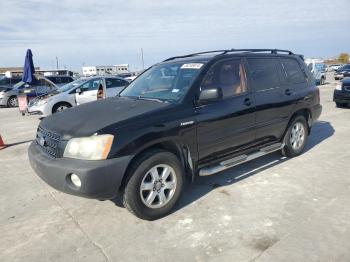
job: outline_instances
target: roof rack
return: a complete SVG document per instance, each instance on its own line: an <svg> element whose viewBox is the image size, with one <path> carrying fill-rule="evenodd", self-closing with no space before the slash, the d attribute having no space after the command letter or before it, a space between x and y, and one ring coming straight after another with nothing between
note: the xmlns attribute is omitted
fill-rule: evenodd
<svg viewBox="0 0 350 262"><path fill-rule="evenodd" d="M270 52L271 54L286 53L290 55L293 55L294 53L288 50L274 49L230 49L226 50L218 50L202 52L195 53L186 55L180 56L171 57L163 61L164 62L180 58L185 58L200 55L204 54L219 53L221 53L217 55L221 55L234 52L248 52L246 53L254 52L252 53L261 52Z"/></svg>

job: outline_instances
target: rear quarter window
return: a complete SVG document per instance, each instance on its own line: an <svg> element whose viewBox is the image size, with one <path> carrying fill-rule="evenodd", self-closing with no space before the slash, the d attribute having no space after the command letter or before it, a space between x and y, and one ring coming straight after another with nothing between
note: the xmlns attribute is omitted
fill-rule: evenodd
<svg viewBox="0 0 350 262"><path fill-rule="evenodd" d="M283 67L288 81L295 84L300 83L306 82L306 80L305 75L301 69L300 65L295 59L283 58L282 57L281 62Z"/></svg>

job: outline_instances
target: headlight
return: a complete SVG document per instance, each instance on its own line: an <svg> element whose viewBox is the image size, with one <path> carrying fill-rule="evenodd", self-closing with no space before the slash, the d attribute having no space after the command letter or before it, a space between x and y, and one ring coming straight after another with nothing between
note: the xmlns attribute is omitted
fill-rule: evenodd
<svg viewBox="0 0 350 262"><path fill-rule="evenodd" d="M90 137L78 138L73 138L69 140L65 149L63 157L80 159L89 160L101 160L106 159L110 151L114 136L107 134L105 135L95 135Z"/></svg>
<svg viewBox="0 0 350 262"><path fill-rule="evenodd" d="M342 83L341 82L337 84L335 89L338 90L342 90Z"/></svg>

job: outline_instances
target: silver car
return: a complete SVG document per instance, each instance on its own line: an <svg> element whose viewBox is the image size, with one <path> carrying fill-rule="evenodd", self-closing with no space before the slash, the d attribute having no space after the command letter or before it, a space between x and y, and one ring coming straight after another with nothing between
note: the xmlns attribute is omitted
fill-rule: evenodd
<svg viewBox="0 0 350 262"><path fill-rule="evenodd" d="M7 88L1 91L0 92L0 106L15 107L19 106L18 105L18 101L17 97L20 93L22 91L26 88L28 92L26 92L29 99L49 93L58 88L54 83L45 77L41 76L37 76L35 84L29 85L21 81L16 84L11 88Z"/></svg>
<svg viewBox="0 0 350 262"><path fill-rule="evenodd" d="M61 87L54 91L44 96L39 97L29 102L27 110L29 114L38 115L41 117L45 117L57 112L63 111L65 109L89 102L97 100L99 95L102 98L113 97L119 94L119 93L129 82L119 77L102 77L96 77L83 79L79 79Z"/></svg>

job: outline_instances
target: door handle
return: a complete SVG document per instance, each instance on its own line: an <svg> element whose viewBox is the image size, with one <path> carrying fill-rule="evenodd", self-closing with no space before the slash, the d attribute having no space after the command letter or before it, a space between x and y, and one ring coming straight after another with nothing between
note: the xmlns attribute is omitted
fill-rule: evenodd
<svg viewBox="0 0 350 262"><path fill-rule="evenodd" d="M246 98L245 100L244 98L244 103L246 106L250 106L252 103L252 102L250 98Z"/></svg>
<svg viewBox="0 0 350 262"><path fill-rule="evenodd" d="M285 92L286 95L289 96L293 93L292 92L290 89L286 89Z"/></svg>

